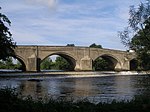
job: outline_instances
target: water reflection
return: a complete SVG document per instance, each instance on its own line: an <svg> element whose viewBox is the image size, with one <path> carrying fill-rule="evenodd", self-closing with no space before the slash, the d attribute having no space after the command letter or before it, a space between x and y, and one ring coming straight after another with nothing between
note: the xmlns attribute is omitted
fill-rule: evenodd
<svg viewBox="0 0 150 112"><path fill-rule="evenodd" d="M137 82L134 86L134 88L137 88L137 91L135 91L139 94L143 94L148 96L149 98L150 96L150 77L148 76L139 76L136 81Z"/></svg>
<svg viewBox="0 0 150 112"><path fill-rule="evenodd" d="M89 80L84 80L86 81L80 80L76 80L75 83L75 88L74 86L75 89L73 95L76 96L86 97L96 94L94 92L96 91L91 90L95 88L93 87L92 86L92 82Z"/></svg>
<svg viewBox="0 0 150 112"><path fill-rule="evenodd" d="M100 101L110 101L113 99L120 100L124 100L122 99L128 100L133 99L134 95L141 94L149 94L150 92L150 88L149 90L150 84L150 77L146 76L110 76L108 77L98 77L74 78L69 78L45 77L40 77L35 79L27 78L22 78L0 79L0 86L1 88L6 87L13 88L17 88L17 91L23 95L21 96L30 96L34 99L42 99L55 98L62 97L68 99L72 98L76 100L79 99L87 98L91 101L99 102Z"/></svg>
<svg viewBox="0 0 150 112"><path fill-rule="evenodd" d="M122 75L120 79L120 76L117 77L115 77L115 84L116 82L115 87L116 93L118 93L117 96L118 98L120 95L120 99L132 99L132 98L136 92L134 89L136 88L133 88L132 84L136 83L137 82L133 82L132 77L123 76Z"/></svg>
<svg viewBox="0 0 150 112"><path fill-rule="evenodd" d="M48 89L44 87L46 87L47 86L43 84L45 83L41 83L41 81L35 80L29 80L27 81L22 81L17 89L18 89L18 92L21 93L22 96L29 96L33 98L34 99L44 99L48 97L48 91L47 93Z"/></svg>

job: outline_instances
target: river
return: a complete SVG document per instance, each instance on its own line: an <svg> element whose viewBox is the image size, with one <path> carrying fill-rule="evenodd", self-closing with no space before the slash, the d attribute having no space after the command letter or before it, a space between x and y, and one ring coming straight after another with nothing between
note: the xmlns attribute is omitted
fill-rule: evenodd
<svg viewBox="0 0 150 112"><path fill-rule="evenodd" d="M64 98L68 100L70 99L77 100L81 100L86 99L92 102L96 103L101 101L102 102L109 102L113 100L114 99L118 101L123 100L131 100L136 95L149 94L150 92L149 87L150 89L150 77L147 75L139 75L141 74L135 75L117 75L117 76L113 74L111 77L111 73L109 76L102 75L104 76L99 75L88 77L83 77L85 76L80 77L71 75L72 76L67 77L66 75L52 76L22 77L23 78L15 77L0 78L0 88L6 88L4 87L12 88L16 88L16 91L21 94L22 97L30 96L34 99L42 99L46 100L50 98L56 99L59 98Z"/></svg>

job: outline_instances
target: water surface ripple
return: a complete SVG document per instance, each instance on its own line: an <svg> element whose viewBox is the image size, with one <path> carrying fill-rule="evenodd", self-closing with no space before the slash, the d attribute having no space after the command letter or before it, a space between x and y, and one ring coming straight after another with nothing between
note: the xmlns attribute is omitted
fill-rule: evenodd
<svg viewBox="0 0 150 112"><path fill-rule="evenodd" d="M23 96L30 96L34 99L41 99L58 98L72 99L76 100L81 99L85 99L85 98L91 101L92 102L100 102L100 101L104 102L108 102L113 100L114 99L118 101L123 100L130 100L136 95L149 94L150 92L149 87L150 89L150 77L147 75L124 75L114 76L116 75L110 76L97 76L87 77L65 76L59 76L61 75L53 77L51 76L44 76L30 77L16 78L18 77L12 78L0 78L0 88L6 88L4 87L12 88L16 88L17 93L18 91Z"/></svg>

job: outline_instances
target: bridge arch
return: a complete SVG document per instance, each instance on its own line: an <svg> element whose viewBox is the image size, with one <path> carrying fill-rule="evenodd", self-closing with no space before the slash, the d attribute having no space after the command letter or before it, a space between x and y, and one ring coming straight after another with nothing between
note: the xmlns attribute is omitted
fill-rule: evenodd
<svg viewBox="0 0 150 112"><path fill-rule="evenodd" d="M13 58L18 60L21 64L22 65L20 69L23 71L26 71L26 64L23 58L17 55L11 55L8 57L13 57Z"/></svg>
<svg viewBox="0 0 150 112"><path fill-rule="evenodd" d="M138 60L135 58L134 58L130 60L130 70L137 70L138 68Z"/></svg>
<svg viewBox="0 0 150 112"><path fill-rule="evenodd" d="M97 56L95 60L93 60L93 65L95 61L100 58L104 59L108 64L105 64L109 67L107 69L111 70L115 70L119 69L118 66L119 68L121 64L118 58L110 54L101 54L103 55L99 55L98 58Z"/></svg>
<svg viewBox="0 0 150 112"><path fill-rule="evenodd" d="M61 52L55 52L57 53L53 53L46 55L42 60L41 58L40 63L42 63L42 61L50 56L55 55L61 56L62 57L69 63L71 67L70 66L71 69L69 70L74 70L76 65L76 61L75 57L67 53Z"/></svg>
<svg viewBox="0 0 150 112"><path fill-rule="evenodd" d="M26 71L26 65L24 61L21 57L17 56L16 59L18 59L18 60L22 65L22 71Z"/></svg>

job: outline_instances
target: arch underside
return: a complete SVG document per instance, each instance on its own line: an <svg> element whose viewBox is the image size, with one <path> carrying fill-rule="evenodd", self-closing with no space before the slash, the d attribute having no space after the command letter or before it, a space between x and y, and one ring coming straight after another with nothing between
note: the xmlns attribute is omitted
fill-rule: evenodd
<svg viewBox="0 0 150 112"><path fill-rule="evenodd" d="M138 66L138 62L137 59L133 59L131 60L130 61L130 70L137 70Z"/></svg>
<svg viewBox="0 0 150 112"><path fill-rule="evenodd" d="M64 58L70 65L70 69L68 70L74 70L76 65L76 60L71 56L67 54L63 53L52 53L54 54L50 54L44 58L44 59L40 61L41 64L43 60L50 56L57 55Z"/></svg>
<svg viewBox="0 0 150 112"><path fill-rule="evenodd" d="M105 54L106 55L102 55L96 58L94 61L99 58L101 58L105 60L108 64L108 69L111 70L116 70L116 67L119 62L114 56L112 56Z"/></svg>
<svg viewBox="0 0 150 112"><path fill-rule="evenodd" d="M12 55L9 57L12 57L16 59L21 63L21 67L20 70L25 71L26 71L26 65L22 58L20 56L16 55Z"/></svg>

